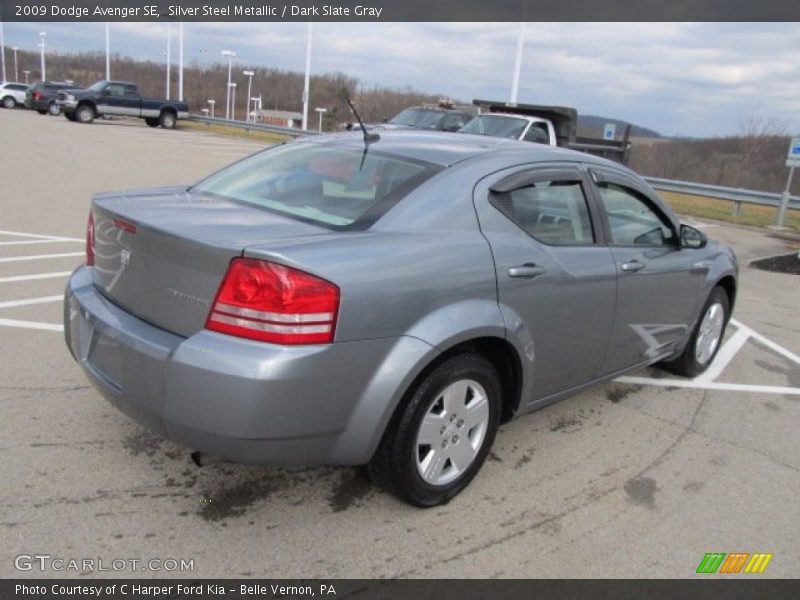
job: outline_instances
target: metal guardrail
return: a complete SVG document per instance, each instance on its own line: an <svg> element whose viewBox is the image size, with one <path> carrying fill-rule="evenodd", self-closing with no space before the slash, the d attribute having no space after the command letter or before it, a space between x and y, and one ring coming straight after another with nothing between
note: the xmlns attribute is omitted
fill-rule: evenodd
<svg viewBox="0 0 800 600"><path fill-rule="evenodd" d="M188 119L189 121L211 125L213 124L243 129L247 131L259 131L286 135L292 137L299 137L309 135L318 135L318 131L304 130L261 123L257 123L213 117L209 117L197 115L191 115Z"/></svg>
<svg viewBox="0 0 800 600"><path fill-rule="evenodd" d="M782 194L696 183L649 177L644 178L655 190L674 192L725 200L733 202L732 216L739 216L742 204L753 204L778 208L781 204ZM789 199L788 208L800 211L800 197L792 195Z"/></svg>
<svg viewBox="0 0 800 600"><path fill-rule="evenodd" d="M780 208L782 194L773 193L737 188L651 177L643 177L656 190L687 194L731 201L733 205L732 216L740 216L741 204L752 204ZM243 129L247 131L262 131L296 137L320 134L316 131L299 129L266 124L231 120L221 118L192 115L189 120L195 122L209 124L215 124ZM800 211L800 196L790 196L787 208Z"/></svg>

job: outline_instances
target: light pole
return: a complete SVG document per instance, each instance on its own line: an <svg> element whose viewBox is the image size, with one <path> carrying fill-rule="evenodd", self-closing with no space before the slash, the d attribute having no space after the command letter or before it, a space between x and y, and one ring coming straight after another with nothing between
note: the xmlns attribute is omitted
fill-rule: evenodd
<svg viewBox="0 0 800 600"><path fill-rule="evenodd" d="M19 81L19 76L17 54L19 48L15 46L16 47L12 47L12 50L14 54L14 64L15 76L14 81Z"/></svg>
<svg viewBox="0 0 800 600"><path fill-rule="evenodd" d="M183 102L184 98L184 23L180 21L179 26L179 68L178 91L178 100Z"/></svg>
<svg viewBox="0 0 800 600"><path fill-rule="evenodd" d="M210 99L207 101L210 106L210 115L213 119L214 116L215 100L211 99Z"/></svg>
<svg viewBox="0 0 800 600"><path fill-rule="evenodd" d="M231 110L230 119L235 121L235 98L237 83L234 82L229 84L232 91Z"/></svg>
<svg viewBox="0 0 800 600"><path fill-rule="evenodd" d="M48 33L44 32L39 32L40 40L41 40L39 44L41 51L40 58L41 78L42 82L46 80L45 50L45 39Z"/></svg>
<svg viewBox="0 0 800 600"><path fill-rule="evenodd" d="M513 106L517 103L519 82L524 45L525 31L525 21L522 22L517 44L515 63L510 96L510 102Z"/></svg>
<svg viewBox="0 0 800 600"><path fill-rule="evenodd" d="M250 100L252 88L252 78L255 72L251 70L244 70L242 74L249 78L248 84L248 88L247 97L248 99L246 103L246 120L249 121L249 117L250 109L249 111L250 104Z"/></svg>
<svg viewBox="0 0 800 600"><path fill-rule="evenodd" d="M230 106L231 84L231 79L232 61L236 54L236 53L230 50L225 50L221 51L221 56L227 56L229 61L228 70L228 78L226 90L226 119L230 119Z"/></svg>
<svg viewBox="0 0 800 600"><path fill-rule="evenodd" d="M310 76L311 53L312 45L312 22L308 23L307 43L306 52L305 73L303 97L303 110L302 129L307 130L309 98Z"/></svg>
<svg viewBox="0 0 800 600"><path fill-rule="evenodd" d="M29 79L30 71L28 70L24 70L23 73L25 76L25 84L29 84Z"/></svg>
<svg viewBox="0 0 800 600"><path fill-rule="evenodd" d="M327 112L327 108L322 108L318 107L314 109L319 115L319 126L318 131L322 133L322 127L323 113Z"/></svg>
<svg viewBox="0 0 800 600"><path fill-rule="evenodd" d="M106 62L106 80L111 80L110 69L110 23L106 21L105 26L105 40Z"/></svg>
<svg viewBox="0 0 800 600"><path fill-rule="evenodd" d="M167 25L167 33L166 56L166 99L169 100L170 96L171 54L171 24L168 20Z"/></svg>
<svg viewBox="0 0 800 600"><path fill-rule="evenodd" d="M3 28L3 24L4 23L0 22L0 60L2 72L0 74L1 79L3 83L6 81L6 76L5 53L5 46Z"/></svg>

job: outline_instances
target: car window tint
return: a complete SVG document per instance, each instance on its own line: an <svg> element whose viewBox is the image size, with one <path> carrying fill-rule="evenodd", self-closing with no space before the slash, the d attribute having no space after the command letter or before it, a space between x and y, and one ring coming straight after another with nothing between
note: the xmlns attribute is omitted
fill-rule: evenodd
<svg viewBox="0 0 800 600"><path fill-rule="evenodd" d="M251 204L289 216L333 227L344 227L354 223L369 213L373 214L375 207L400 188L408 192L434 172L432 165L370 150L326 146L298 145L280 147L258 154L239 162L198 184L193 189L223 196Z"/></svg>
<svg viewBox="0 0 800 600"><path fill-rule="evenodd" d="M119 97L124 96L124 87L120 85L115 84L111 84L106 87L106 91L107 95L112 96Z"/></svg>
<svg viewBox="0 0 800 600"><path fill-rule="evenodd" d="M138 97L138 90L135 86L131 85L125 85L124 88L124 92L125 96L130 97Z"/></svg>
<svg viewBox="0 0 800 600"><path fill-rule="evenodd" d="M553 181L545 180L502 194L497 194L495 204L523 229L527 233L541 242L552 245L592 244L594 240L590 216L581 183L577 181Z"/></svg>
<svg viewBox="0 0 800 600"><path fill-rule="evenodd" d="M631 189L610 182L603 182L597 185L609 222L612 244L628 246L658 246L671 245L674 241L674 234L671 227L650 206L645 197Z"/></svg>
<svg viewBox="0 0 800 600"><path fill-rule="evenodd" d="M10 84L6 86L7 88L16 91L25 91L27 88L27 86L18 84Z"/></svg>

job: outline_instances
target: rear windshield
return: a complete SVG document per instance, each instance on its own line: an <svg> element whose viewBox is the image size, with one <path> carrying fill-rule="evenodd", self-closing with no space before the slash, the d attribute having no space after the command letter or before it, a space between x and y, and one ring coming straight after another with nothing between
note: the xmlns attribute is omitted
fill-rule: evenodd
<svg viewBox="0 0 800 600"><path fill-rule="evenodd" d="M312 223L336 229L362 229L368 227L399 200L440 169L436 165L380 152L372 148L367 151L339 146L301 143L280 146L252 156L230 166L194 186L192 190L220 196Z"/></svg>
<svg viewBox="0 0 800 600"><path fill-rule="evenodd" d="M442 111L429 110L414 108L410 108L403 111L390 120L389 123L404 126L426 129L436 129L446 113Z"/></svg>
<svg viewBox="0 0 800 600"><path fill-rule="evenodd" d="M481 115L474 118L461 129L460 132L504 138L518 139L521 135L528 123L526 119L511 117L491 115Z"/></svg>

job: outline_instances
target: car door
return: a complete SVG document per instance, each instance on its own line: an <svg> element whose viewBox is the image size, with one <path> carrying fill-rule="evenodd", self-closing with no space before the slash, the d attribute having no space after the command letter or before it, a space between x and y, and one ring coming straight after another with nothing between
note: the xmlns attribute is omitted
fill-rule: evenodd
<svg viewBox="0 0 800 600"><path fill-rule="evenodd" d="M577 164L520 167L504 171L485 179L476 186L475 201L482 232L490 244L495 261L499 300L510 336L515 336L533 364L533 397L522 402L536 401L592 380L602 365L613 322L616 279L615 263L610 250L606 245L597 210L586 193L587 173Z"/></svg>
<svg viewBox="0 0 800 600"><path fill-rule="evenodd" d="M98 108L101 114L110 115L125 115L129 114L127 108L123 84L111 83L107 85L98 101Z"/></svg>
<svg viewBox="0 0 800 600"><path fill-rule="evenodd" d="M641 363L668 356L686 336L694 315L702 270L692 268L693 253L681 250L679 239L679 224L662 209L646 188L633 178L616 170L592 168L593 190L602 213L606 236L615 261L618 277L616 312L611 341L602 371L607 374Z"/></svg>

